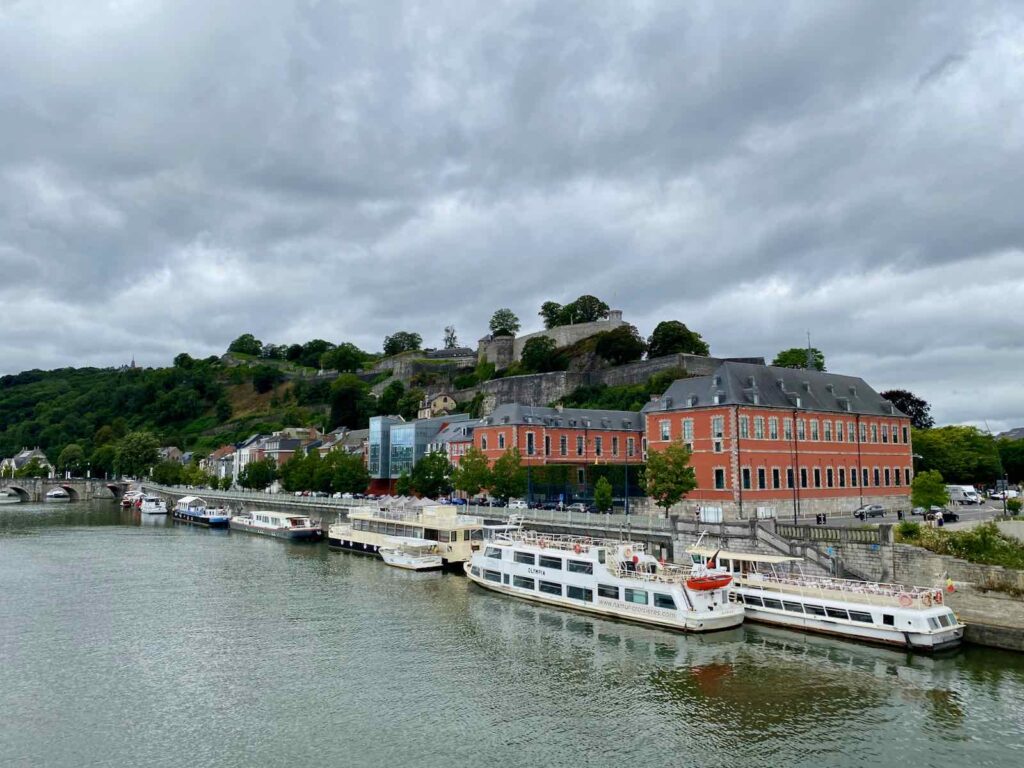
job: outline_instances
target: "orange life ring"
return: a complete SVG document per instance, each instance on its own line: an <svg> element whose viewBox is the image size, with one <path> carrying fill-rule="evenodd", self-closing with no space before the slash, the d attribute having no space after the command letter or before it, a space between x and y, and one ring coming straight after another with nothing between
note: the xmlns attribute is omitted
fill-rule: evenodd
<svg viewBox="0 0 1024 768"><path fill-rule="evenodd" d="M942 605L943 601L943 596L941 590L937 590L934 594L934 602L938 605Z"/></svg>
<svg viewBox="0 0 1024 768"><path fill-rule="evenodd" d="M575 543L573 549L574 553L578 555L579 554L581 553L581 547L579 543Z"/></svg>
<svg viewBox="0 0 1024 768"><path fill-rule="evenodd" d="M910 607L913 601L912 597L907 593L904 592L899 595L898 600L901 607Z"/></svg>

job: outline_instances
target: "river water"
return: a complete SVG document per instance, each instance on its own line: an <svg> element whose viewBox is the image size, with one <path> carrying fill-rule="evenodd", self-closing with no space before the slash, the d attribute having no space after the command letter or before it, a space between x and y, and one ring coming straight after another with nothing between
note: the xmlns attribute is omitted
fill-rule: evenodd
<svg viewBox="0 0 1024 768"><path fill-rule="evenodd" d="M108 502L66 505L5 505L0 508L0 766L501 766L964 766L1007 766L1024 764L1024 656L971 647L936 659L751 626L714 635L687 636L563 612L484 592L459 576L403 572L361 556L234 533L190 528L159 519L150 524Z"/></svg>

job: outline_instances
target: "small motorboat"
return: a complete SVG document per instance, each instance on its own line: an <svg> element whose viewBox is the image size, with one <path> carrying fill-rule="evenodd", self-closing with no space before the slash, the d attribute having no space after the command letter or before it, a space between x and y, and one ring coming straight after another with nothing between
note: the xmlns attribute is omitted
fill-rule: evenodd
<svg viewBox="0 0 1024 768"><path fill-rule="evenodd" d="M732 580L732 575L722 574L724 575L707 575L691 577L686 580L686 585L688 589L696 591L709 591L723 588L729 584Z"/></svg>
<svg viewBox="0 0 1024 768"><path fill-rule="evenodd" d="M139 509L142 514L150 514L165 515L169 512L164 500L157 496L143 496Z"/></svg>
<svg viewBox="0 0 1024 768"><path fill-rule="evenodd" d="M65 489L57 487L59 488L54 488L47 492L44 498L45 502L52 503L67 503L71 501L70 494Z"/></svg>
<svg viewBox="0 0 1024 768"><path fill-rule="evenodd" d="M443 566L442 556L437 551L437 542L424 539L400 537L392 539L391 545L379 547L378 553L385 563L391 566L408 570L423 571L440 570Z"/></svg>

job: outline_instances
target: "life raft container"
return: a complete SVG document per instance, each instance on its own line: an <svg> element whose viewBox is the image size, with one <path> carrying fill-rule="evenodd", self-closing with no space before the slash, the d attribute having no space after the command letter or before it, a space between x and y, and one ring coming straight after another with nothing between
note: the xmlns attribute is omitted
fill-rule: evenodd
<svg viewBox="0 0 1024 768"><path fill-rule="evenodd" d="M721 575L717 576L706 576L694 577L687 579L686 584L687 588L694 591L708 591L722 588L728 585L732 580L732 575Z"/></svg>

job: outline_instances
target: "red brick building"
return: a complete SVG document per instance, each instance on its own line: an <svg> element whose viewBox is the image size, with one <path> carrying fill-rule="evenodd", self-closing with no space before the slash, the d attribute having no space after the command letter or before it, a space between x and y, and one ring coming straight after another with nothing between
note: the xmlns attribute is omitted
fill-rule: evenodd
<svg viewBox="0 0 1024 768"><path fill-rule="evenodd" d="M673 442L690 445L698 487L687 495L687 507L709 507L706 518L715 519L720 508L725 519L773 515L782 518L819 514L848 514L863 504L880 503L894 515L894 509L908 510L913 468L909 418L859 378L807 370L781 368L737 362L723 362L713 375L678 380L643 409L648 451L660 451Z"/></svg>

